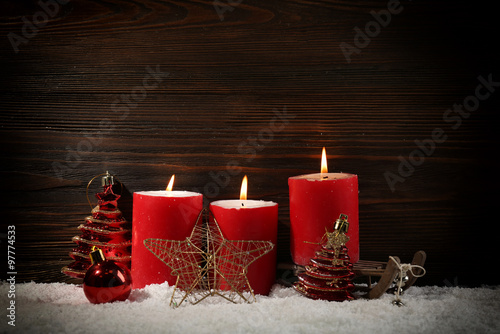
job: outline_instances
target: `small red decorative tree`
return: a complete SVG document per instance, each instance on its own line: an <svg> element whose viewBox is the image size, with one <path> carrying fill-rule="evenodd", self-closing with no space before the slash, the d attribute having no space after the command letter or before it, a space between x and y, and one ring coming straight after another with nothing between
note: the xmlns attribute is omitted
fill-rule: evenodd
<svg viewBox="0 0 500 334"><path fill-rule="evenodd" d="M91 265L90 257L89 255L93 246L101 249L107 259L125 264L130 269L131 251L131 233L130 224L123 218L122 213L117 206L117 200L121 197L113 192L114 179L112 175L106 172L102 178L103 191L96 194L98 200L98 204L92 211L92 215L85 219L85 224L81 224L78 228L81 232L80 236L76 236L72 239L77 245L69 254L74 261L70 264L62 268L62 272L67 275L76 278L83 278L87 270Z"/></svg>
<svg viewBox="0 0 500 334"><path fill-rule="evenodd" d="M306 297L331 301L341 301L354 299L351 292L354 288L352 281L354 274L352 270L352 264L348 255L348 250L345 245L349 238L345 234L348 229L347 215L341 214L335 225L333 233L326 231L321 244L321 249L317 251L315 257L310 260L309 265L305 267L305 272L298 275L299 281L295 283L294 288Z"/></svg>

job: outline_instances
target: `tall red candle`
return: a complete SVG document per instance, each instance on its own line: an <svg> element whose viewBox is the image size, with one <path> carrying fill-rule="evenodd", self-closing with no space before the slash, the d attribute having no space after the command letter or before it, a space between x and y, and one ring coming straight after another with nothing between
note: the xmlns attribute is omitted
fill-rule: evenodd
<svg viewBox="0 0 500 334"><path fill-rule="evenodd" d="M166 281L171 285L175 285L177 277L171 275L171 269L162 262L144 246L143 241L149 238L156 238L172 240L183 240L191 234L199 214L203 207L203 194L185 191L145 191L143 192L134 192L133 197L132 246L131 270L133 289L139 289L151 284L160 284Z"/></svg>
<svg viewBox="0 0 500 334"><path fill-rule="evenodd" d="M299 265L306 265L314 255L322 238L326 231L332 231L334 223L341 213L348 215L349 229L347 235L350 239L346 245L352 263L356 263L359 259L359 245L358 180L357 175L342 173L327 173L327 165L325 148L323 148L321 173L302 175L289 178L288 183L289 184L291 252L293 262Z"/></svg>
<svg viewBox="0 0 500 334"><path fill-rule="evenodd" d="M255 294L268 295L275 280L276 268L276 254L278 211L278 203L268 201L246 200L223 200L210 203L210 209L218 223L220 229L224 237L229 240L240 240L271 241L275 246L271 251L255 261L248 267L247 276L249 283ZM222 281L221 289L227 288Z"/></svg>

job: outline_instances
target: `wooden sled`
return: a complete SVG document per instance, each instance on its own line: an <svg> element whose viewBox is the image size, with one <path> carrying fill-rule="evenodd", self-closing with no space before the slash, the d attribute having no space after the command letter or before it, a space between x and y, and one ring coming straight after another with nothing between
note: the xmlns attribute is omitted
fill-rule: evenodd
<svg viewBox="0 0 500 334"><path fill-rule="evenodd" d="M366 289L358 288L357 291L365 291L367 292L363 297L370 299L376 299L383 295L393 284L399 272L399 267L400 262L399 258L394 256L393 258L399 263L396 263L390 259L386 262L368 261L361 260L353 265L353 270L356 276L356 277L365 276L368 278L368 285ZM424 268L426 257L426 253L423 251L417 251L414 255L411 265L418 265ZM402 288L404 291L413 285L417 279L409 270L407 274L409 279ZM375 286L372 286L372 277L381 277ZM414 269L414 273L417 275L421 274L421 269Z"/></svg>

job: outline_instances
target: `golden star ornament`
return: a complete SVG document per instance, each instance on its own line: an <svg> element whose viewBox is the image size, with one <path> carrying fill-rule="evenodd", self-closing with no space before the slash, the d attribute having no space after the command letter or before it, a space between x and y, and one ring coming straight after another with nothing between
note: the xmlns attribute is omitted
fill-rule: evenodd
<svg viewBox="0 0 500 334"><path fill-rule="evenodd" d="M173 270L171 275L178 276L170 302L171 307L178 307L186 300L192 304L196 304L211 296L218 296L234 303L245 302L250 303L256 300L255 296L246 275L249 265L272 250L274 246L273 242L266 241L228 240L224 238L215 218L209 209L203 209L200 213L190 236L183 240L149 239L143 240L146 248Z"/></svg>

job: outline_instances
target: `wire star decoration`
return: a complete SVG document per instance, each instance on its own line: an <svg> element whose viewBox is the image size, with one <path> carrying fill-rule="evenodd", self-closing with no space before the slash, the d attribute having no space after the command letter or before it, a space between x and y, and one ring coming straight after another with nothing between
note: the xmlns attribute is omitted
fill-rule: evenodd
<svg viewBox="0 0 500 334"><path fill-rule="evenodd" d="M273 249L274 243L267 241L228 240L224 238L215 218L209 209L203 209L200 213L190 236L183 240L149 239L143 240L146 248L173 270L171 275L178 276L170 302L170 306L175 308L181 305L186 300L192 304L196 304L211 296L219 296L234 303L243 302L251 303L256 300L255 296L246 275L249 265Z"/></svg>

